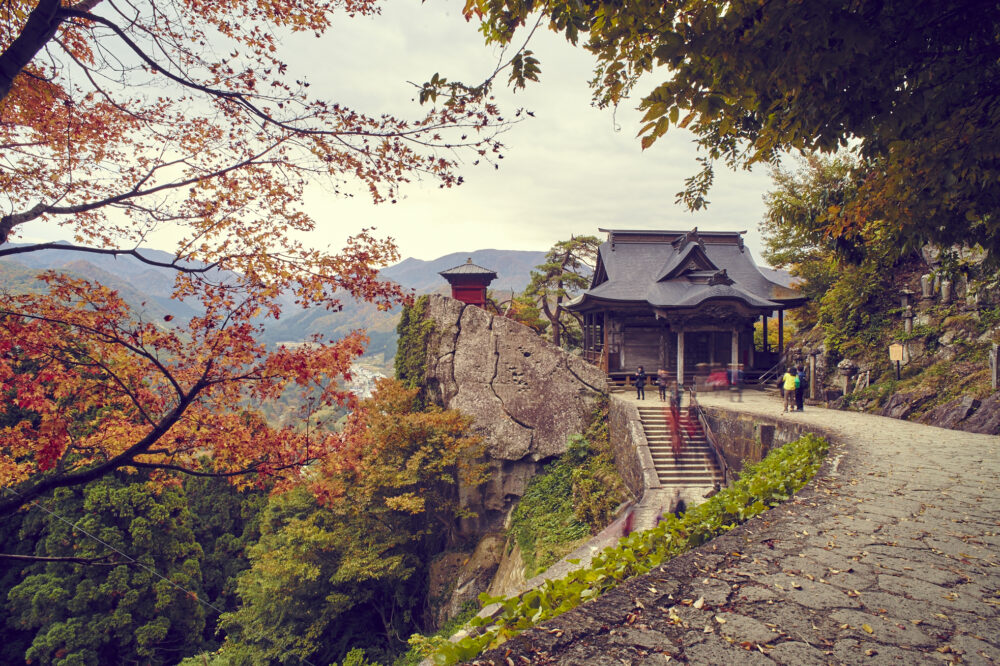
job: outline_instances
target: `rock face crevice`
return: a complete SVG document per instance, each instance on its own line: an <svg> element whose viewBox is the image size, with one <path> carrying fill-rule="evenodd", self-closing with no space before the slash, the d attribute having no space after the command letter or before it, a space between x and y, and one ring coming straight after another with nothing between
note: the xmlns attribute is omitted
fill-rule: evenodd
<svg viewBox="0 0 1000 666"><path fill-rule="evenodd" d="M499 374L500 360L500 352L497 343L497 337L493 336L494 348L494 368L493 375L489 384L490 389L496 397L505 414L515 423L528 430L534 430L534 427L521 421L515 414L511 413L504 403L504 400L496 390L495 383ZM529 449L530 449L532 441L529 441ZM533 440L533 432L531 436Z"/></svg>
<svg viewBox="0 0 1000 666"><path fill-rule="evenodd" d="M491 478L478 489L462 489L462 501L479 516L464 522L462 531L471 536L501 528L511 507L523 493L529 480L543 463L565 452L569 435L584 432L598 398L606 391L606 378L599 369L541 339L534 331L516 322L437 294L430 297L426 315L434 321L434 330L428 344L427 373L428 385L436 387L435 398L445 407L458 409L473 417L475 431L483 437Z"/></svg>
<svg viewBox="0 0 1000 666"><path fill-rule="evenodd" d="M607 387L606 382L601 386L594 386L585 379L577 374L569 363L565 363L565 369L584 385L597 392L607 392Z"/></svg>

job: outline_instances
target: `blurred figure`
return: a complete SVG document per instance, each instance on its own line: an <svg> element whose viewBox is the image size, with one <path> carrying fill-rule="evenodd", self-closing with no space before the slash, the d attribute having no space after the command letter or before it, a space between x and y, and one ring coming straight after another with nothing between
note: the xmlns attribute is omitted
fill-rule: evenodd
<svg viewBox="0 0 1000 666"><path fill-rule="evenodd" d="M737 401L742 402L742 394L744 379L744 375L743 364L738 364L731 370L730 383L730 397L731 401Z"/></svg>

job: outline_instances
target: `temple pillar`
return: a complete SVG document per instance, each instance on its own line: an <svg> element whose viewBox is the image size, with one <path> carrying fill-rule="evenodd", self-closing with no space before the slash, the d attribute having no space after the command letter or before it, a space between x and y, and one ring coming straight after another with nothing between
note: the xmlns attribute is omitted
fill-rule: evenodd
<svg viewBox="0 0 1000 666"><path fill-rule="evenodd" d="M601 356L602 360L603 370L607 373L611 371L610 362L610 351L608 343L609 339L608 330L608 320L607 311L601 311L602 324L601 329L602 343Z"/></svg>
<svg viewBox="0 0 1000 666"><path fill-rule="evenodd" d="M731 369L735 371L739 364L739 330L735 327L731 333L731 356L730 363Z"/></svg>
<svg viewBox="0 0 1000 666"><path fill-rule="evenodd" d="M783 327L783 309L778 311L778 350L779 358L783 353L783 334L784 336Z"/></svg>
<svg viewBox="0 0 1000 666"><path fill-rule="evenodd" d="M684 380L684 364L685 336L684 331L677 331L677 382L679 386L683 386Z"/></svg>
<svg viewBox="0 0 1000 666"><path fill-rule="evenodd" d="M762 330L762 347L761 351L766 353L770 351L769 347L768 328L768 324L769 312L762 315L763 319Z"/></svg>

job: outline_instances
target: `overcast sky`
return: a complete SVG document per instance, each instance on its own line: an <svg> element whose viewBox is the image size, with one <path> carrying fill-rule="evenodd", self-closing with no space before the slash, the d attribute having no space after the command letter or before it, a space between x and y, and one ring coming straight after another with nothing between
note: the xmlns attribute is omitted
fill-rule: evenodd
<svg viewBox="0 0 1000 666"><path fill-rule="evenodd" d="M364 226L376 226L378 234L395 237L402 256L432 259L447 253L489 248L543 250L572 234L598 234L598 228L746 229L749 247L760 262L760 243L757 225L763 209L762 196L771 182L763 168L750 173L718 172L708 210L691 213L673 202L686 177L697 171L691 133L674 129L643 153L636 138L640 116L628 102L616 114L591 108L589 86L593 57L541 28L530 46L542 63L541 81L516 94L499 84L496 96L508 117L520 106L536 114L504 134L505 152L498 171L490 165L472 166L471 160L461 169L465 185L441 191L433 181L407 185L397 204L373 205L365 196L338 198L321 187L310 188L305 207L319 221L319 229L307 239L311 245L336 249L348 235ZM378 17L339 20L320 40L305 35L286 40L282 48L291 71L310 80L312 94L348 105L369 114L419 115L410 81L424 82L436 71L449 78L477 82L492 70L500 52L485 45L476 25L461 18L461 0L389 0ZM26 238L54 232L24 229Z"/></svg>

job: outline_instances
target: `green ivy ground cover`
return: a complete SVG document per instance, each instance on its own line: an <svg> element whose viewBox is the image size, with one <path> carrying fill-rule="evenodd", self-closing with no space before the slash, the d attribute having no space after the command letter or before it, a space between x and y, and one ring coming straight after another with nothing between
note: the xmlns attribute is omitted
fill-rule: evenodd
<svg viewBox="0 0 1000 666"><path fill-rule="evenodd" d="M808 434L773 451L760 463L746 465L739 479L702 504L692 508L679 516L670 515L655 528L631 534L595 557L590 566L572 572L560 580L548 580L540 587L510 599L480 597L483 604L498 602L503 606L501 612L492 618L478 618L472 622L472 634L456 641L450 641L442 637L413 636L411 642L417 650L437 664L447 665L474 658L484 650L497 646L527 629L563 613L612 589L626 579L646 573L661 564L731 529L787 499L815 475L828 448L827 440L812 434Z"/></svg>

